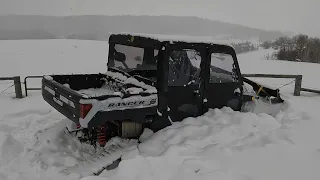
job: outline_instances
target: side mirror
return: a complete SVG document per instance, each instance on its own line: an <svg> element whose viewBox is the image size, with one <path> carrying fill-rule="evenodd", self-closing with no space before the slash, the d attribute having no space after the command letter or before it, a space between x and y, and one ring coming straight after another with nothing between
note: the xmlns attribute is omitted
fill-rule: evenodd
<svg viewBox="0 0 320 180"><path fill-rule="evenodd" d="M119 52L115 52L114 59L119 62L125 62L126 61L126 57L124 53Z"/></svg>

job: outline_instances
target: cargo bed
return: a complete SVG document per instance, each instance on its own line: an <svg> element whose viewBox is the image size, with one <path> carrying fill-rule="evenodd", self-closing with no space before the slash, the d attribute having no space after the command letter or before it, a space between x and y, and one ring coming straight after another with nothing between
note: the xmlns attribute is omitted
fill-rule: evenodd
<svg viewBox="0 0 320 180"><path fill-rule="evenodd" d="M44 76L42 83L42 94L45 100L53 107L69 119L83 127L87 127L96 126L107 121L128 119L132 119L135 121L144 121L148 115L155 114L158 100L157 96L157 92L153 82L138 76L130 76L116 72L110 71L104 74L83 74L61 75Z"/></svg>

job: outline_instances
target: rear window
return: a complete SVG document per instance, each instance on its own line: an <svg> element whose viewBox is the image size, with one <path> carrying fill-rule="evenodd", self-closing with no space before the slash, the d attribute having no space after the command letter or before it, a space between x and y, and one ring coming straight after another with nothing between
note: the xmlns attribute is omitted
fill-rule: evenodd
<svg viewBox="0 0 320 180"><path fill-rule="evenodd" d="M114 67L122 70L128 72L135 70L156 70L156 69L158 50L154 49L149 49L132 46L117 44L116 43L114 47L115 53L109 60L111 61L108 64L109 67ZM124 59L125 60L121 61L117 60L115 56L116 53L121 53Z"/></svg>
<svg viewBox="0 0 320 180"><path fill-rule="evenodd" d="M141 65L143 60L144 50L143 48L128 46L117 44L115 46L115 50L124 54L125 54L126 60L125 62L128 67L128 68L132 69L136 68L140 65ZM126 68L123 63L116 61L115 62L115 67L117 68L124 69Z"/></svg>

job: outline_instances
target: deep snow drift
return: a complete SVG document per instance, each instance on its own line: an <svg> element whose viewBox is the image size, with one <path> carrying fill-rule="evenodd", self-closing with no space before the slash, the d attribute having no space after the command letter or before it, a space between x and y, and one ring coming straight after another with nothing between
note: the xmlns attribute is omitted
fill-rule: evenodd
<svg viewBox="0 0 320 180"><path fill-rule="evenodd" d="M313 99L301 97L292 98L283 107L275 118L266 114L243 113L235 112L228 108L210 110L203 116L196 118L188 118L154 134L146 130L141 139L142 143L137 146L135 141L126 141L115 138L114 141L120 142L130 148L122 156L122 161L116 170L104 172L100 175L100 179L116 180L121 179L214 179L277 179L320 179L320 173L316 170L320 165L320 145L317 141L320 134L318 130L319 124L317 110L313 107L318 107L320 103L319 96ZM4 114L0 124L1 140L1 158L0 179L80 179L82 172L75 174L66 174L64 169L81 164L84 159L93 153L92 148L79 144L76 139L69 137L61 131L65 122L60 114L51 110L47 105L44 105L24 110ZM35 96L15 103L10 99L6 102L9 108L29 102L41 104L41 96ZM86 177L81 179L97 179L97 177ZM88 169L97 168L89 163ZM120 155L114 155L115 159Z"/></svg>
<svg viewBox="0 0 320 180"><path fill-rule="evenodd" d="M183 180L190 179L246 179L300 179L304 178L311 179L315 179L320 178L320 173L316 172L319 165L320 155L318 151L320 144L306 143L317 140L313 133L304 132L306 127L311 131L318 129L307 126L313 124L319 127L320 123L304 112L292 112L291 107L287 107L286 113L280 113L276 119L270 116L263 114L239 113L226 108L219 110L215 109L208 112L205 116L194 119L190 118L181 123L178 123L154 135L149 139L139 145L139 154L133 158L121 162L119 167L114 174L104 174L109 179L179 179ZM295 123L305 128L301 129ZM292 134L300 134L297 136ZM303 139L307 141L300 141Z"/></svg>
<svg viewBox="0 0 320 180"><path fill-rule="evenodd" d="M320 133L319 129L320 125L318 107L320 107L320 95L302 93L302 97L293 97L290 92L292 87L288 86L284 95L286 100L280 111L273 116L261 113L245 113L235 112L228 108L218 109L212 109L203 116L196 118L188 118L154 134L146 130L140 139L142 143L137 145L136 141L122 140L118 138L114 138L111 144L120 144L126 148L123 154L113 154L111 160L122 155L122 161L117 169L103 172L99 177L88 176L85 171L94 171L97 167L89 164L94 163L93 159L85 159L94 153L91 147L79 144L77 140L65 134L63 128L66 122L63 116L48 105L42 98L40 92L31 92L29 97L20 100L12 99L12 94L0 95L0 180L34 180L55 179L110 180L137 179L142 180L157 179L162 180L169 179L186 180L191 179L246 180L299 180L303 179L314 180L320 179L320 146L319 142ZM14 51L21 52L18 46L9 45L3 45L2 51L11 54L4 58L7 63L24 63L25 67L15 72L2 66L0 72L2 76L18 73L23 75L49 73L51 68L54 73L65 73L79 67L78 72L86 72L92 70L95 66L92 61L84 62L87 58L80 55L86 51L79 46L87 47L92 59L96 59L99 63L94 72L98 71L103 72L104 68L100 66L104 59L105 53L100 53L102 48L100 43L77 41L55 41L49 42L41 41L48 45L53 45L57 49L47 50L42 53L33 47L26 46L27 42L23 41L21 46L29 48L24 58L16 58ZM320 65L300 63L296 65L289 62L259 60L264 56L266 51L259 51L238 56L243 73L251 73L256 71L260 73L303 73L305 84L314 85L313 80L320 75L316 68ZM82 164L86 164L88 168L69 175L64 169L75 167ZM70 46L62 57L59 48L60 46ZM51 67L46 67L46 62L41 61L45 58L49 61L54 61ZM70 64L70 69L64 66L59 69L59 62ZM44 68L30 66L31 62L39 65ZM21 61L30 58L30 64ZM271 80L272 83L281 84L278 80ZM73 44L77 46L79 50L74 50ZM1 89L7 85L0 84ZM88 63L88 69L84 66Z"/></svg>

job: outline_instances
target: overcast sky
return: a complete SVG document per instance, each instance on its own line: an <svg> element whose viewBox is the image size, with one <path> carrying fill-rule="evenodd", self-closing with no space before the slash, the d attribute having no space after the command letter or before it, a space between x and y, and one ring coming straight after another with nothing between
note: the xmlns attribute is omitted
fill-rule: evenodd
<svg viewBox="0 0 320 180"><path fill-rule="evenodd" d="M300 32L308 34L312 36L320 36L320 25L319 21L320 13L320 0L0 0L0 14L26 14L49 15L61 16L70 15L95 14L114 15L124 14L141 15L167 15L190 16L197 16L227 22L245 25L251 27L273 30Z"/></svg>

